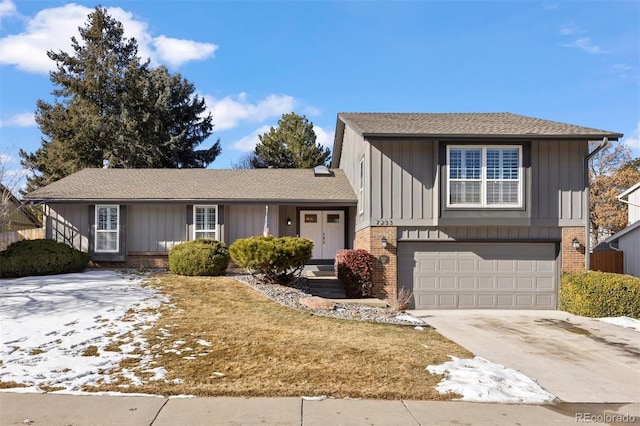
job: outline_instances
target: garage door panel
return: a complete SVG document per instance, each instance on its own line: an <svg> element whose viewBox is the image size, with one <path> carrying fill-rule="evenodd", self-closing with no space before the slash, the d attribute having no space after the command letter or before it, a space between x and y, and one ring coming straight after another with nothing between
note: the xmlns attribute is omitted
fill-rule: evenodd
<svg viewBox="0 0 640 426"><path fill-rule="evenodd" d="M478 262L478 271L493 271L496 269L496 265L495 261L489 260L479 259Z"/></svg>
<svg viewBox="0 0 640 426"><path fill-rule="evenodd" d="M476 285L477 280L473 277L459 277L458 282L458 288L463 289L461 290L476 289L477 287L477 283Z"/></svg>
<svg viewBox="0 0 640 426"><path fill-rule="evenodd" d="M557 264L555 243L413 243L401 242L398 247L399 251L399 285L413 290L415 307L421 309L446 308L456 308L555 309L557 305Z"/></svg>
<svg viewBox="0 0 640 426"><path fill-rule="evenodd" d="M534 289L537 281L535 278L531 277L527 277L525 278L518 278L517 281L517 288L520 289L527 289L531 290Z"/></svg>
<svg viewBox="0 0 640 426"><path fill-rule="evenodd" d="M414 287L414 293L421 290L436 290L439 288L436 284L437 280L435 277L431 276L432 277L419 277L418 285ZM408 280L407 283L410 284L410 280Z"/></svg>

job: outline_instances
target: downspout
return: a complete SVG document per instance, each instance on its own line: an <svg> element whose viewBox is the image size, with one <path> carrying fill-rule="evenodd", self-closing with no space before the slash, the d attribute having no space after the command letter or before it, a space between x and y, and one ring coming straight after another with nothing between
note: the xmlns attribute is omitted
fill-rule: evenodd
<svg viewBox="0 0 640 426"><path fill-rule="evenodd" d="M585 223L585 270L590 270L590 236L591 238L590 229L590 223L589 206L590 198L589 194L590 192L589 169L589 160L603 149L607 147L608 143L608 138L604 137L599 145L592 152L588 153L584 160L586 189L585 194L585 208L584 206Z"/></svg>

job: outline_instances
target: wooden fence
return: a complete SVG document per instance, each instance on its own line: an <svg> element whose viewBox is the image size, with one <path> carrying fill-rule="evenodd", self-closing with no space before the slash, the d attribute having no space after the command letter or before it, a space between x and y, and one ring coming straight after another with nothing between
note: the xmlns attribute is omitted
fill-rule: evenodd
<svg viewBox="0 0 640 426"><path fill-rule="evenodd" d="M590 254L590 270L615 273L624 273L623 260L623 251L606 251L604 252L595 252Z"/></svg>
<svg viewBox="0 0 640 426"><path fill-rule="evenodd" d="M43 228L34 228L32 229L27 229L23 230L0 233L0 251L5 250L8 246L14 242L19 241L25 239L40 239L44 238Z"/></svg>

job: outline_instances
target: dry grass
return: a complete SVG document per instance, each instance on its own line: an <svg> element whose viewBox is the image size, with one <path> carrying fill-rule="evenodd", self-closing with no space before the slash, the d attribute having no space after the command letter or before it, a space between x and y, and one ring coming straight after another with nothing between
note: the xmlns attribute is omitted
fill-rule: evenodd
<svg viewBox="0 0 640 426"><path fill-rule="evenodd" d="M417 331L413 327L342 320L318 316L279 305L249 287L230 278L196 278L164 274L156 285L171 299L171 305L161 307L161 318L144 334L157 357L157 365L167 368L167 381L150 382L142 387L131 387L126 391L165 394L190 394L202 396L310 396L325 395L333 397L435 400L450 398L437 393L434 388L441 378L424 370L428 364L440 364L449 360L448 356L469 357L470 353L432 330ZM113 383L86 390L125 390ZM135 370L137 358L127 358L121 367ZM197 343L200 339L209 342L211 347Z"/></svg>

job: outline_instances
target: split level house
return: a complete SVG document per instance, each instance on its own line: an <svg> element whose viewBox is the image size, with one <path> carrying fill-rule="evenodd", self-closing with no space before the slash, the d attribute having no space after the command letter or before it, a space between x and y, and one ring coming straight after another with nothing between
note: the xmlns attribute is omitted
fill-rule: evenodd
<svg viewBox="0 0 640 426"><path fill-rule="evenodd" d="M172 245L202 237L216 238L230 245L236 239L262 234L267 210L270 233L277 236L298 235L314 240L313 261L331 263L337 250L345 248L367 249L374 259L374 291L379 298L392 297L402 288L414 293L413 308L461 308L556 309L561 271L585 270L585 252L589 251L587 236L589 141L618 140L619 133L505 113L338 113L331 166L308 169L211 170L203 169L85 169L29 194L31 200L45 203L45 237L63 241L89 253L98 265L165 266Z"/></svg>

